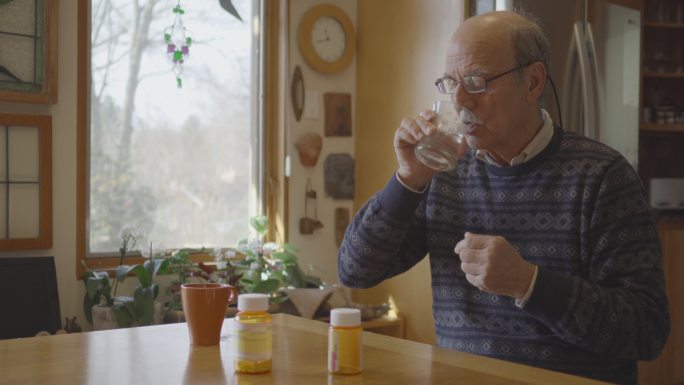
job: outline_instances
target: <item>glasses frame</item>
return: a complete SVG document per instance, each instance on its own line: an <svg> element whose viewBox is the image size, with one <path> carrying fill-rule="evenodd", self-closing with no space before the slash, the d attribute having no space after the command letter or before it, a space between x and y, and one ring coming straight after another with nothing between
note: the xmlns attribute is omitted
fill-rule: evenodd
<svg viewBox="0 0 684 385"><path fill-rule="evenodd" d="M446 80L451 80L455 82L454 91L460 83L468 94L473 94L482 93L488 91L488 83L497 79L526 67L537 62L536 60L513 68L487 78L480 76L466 76L460 81L448 75L439 78L435 81L435 85L441 94L454 94L458 91L451 92L447 92L443 82ZM469 90L468 88L468 84L476 84L480 81L484 83L483 89Z"/></svg>

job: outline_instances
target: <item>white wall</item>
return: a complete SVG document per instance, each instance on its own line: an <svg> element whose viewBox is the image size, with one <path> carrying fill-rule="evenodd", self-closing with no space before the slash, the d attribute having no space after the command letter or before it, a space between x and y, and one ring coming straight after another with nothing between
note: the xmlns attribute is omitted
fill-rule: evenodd
<svg viewBox="0 0 684 385"><path fill-rule="evenodd" d="M345 11L356 26L356 0L290 0L289 41L289 64L287 84L287 92L289 96L289 85L295 67L299 66L303 73L305 90L318 92L318 101L308 100L304 103L318 103L318 119L302 117L297 123L289 97L286 109L286 126L289 132L286 148L290 152L291 166L291 175L288 179L289 197L288 242L299 249L300 264L305 270L310 263L316 267L315 274L321 277L325 282L337 283L337 244L335 238L335 224L334 217L335 209L339 207L348 208L352 216L353 200L335 200L326 195L324 185L324 162L329 153L349 153L354 159L354 135L356 131L356 57L345 70L338 74L326 75L317 72L307 65L300 53L297 42L297 34L299 21L305 12L316 4L327 3L333 4ZM324 137L324 113L323 96L325 92L351 93L352 119L352 137ZM315 167L304 167L300 162L294 144L300 135L316 131L323 139L322 150ZM323 223L324 227L310 235L302 235L299 231L299 221L305 214L304 200L307 178L311 179L312 187L317 193L316 203L319 221ZM313 209L309 205L309 217L313 216Z"/></svg>
<svg viewBox="0 0 684 385"><path fill-rule="evenodd" d="M76 263L76 107L77 67L77 0L63 0L58 2L58 27L59 31L58 46L58 103L51 106L0 102L0 112L7 113L34 114L52 115L52 142L53 206L53 248L49 250L13 252L0 251L0 257L17 256L55 256L61 314L63 318L77 316L82 326L87 324L83 317L82 307L83 283L76 279L75 269Z"/></svg>

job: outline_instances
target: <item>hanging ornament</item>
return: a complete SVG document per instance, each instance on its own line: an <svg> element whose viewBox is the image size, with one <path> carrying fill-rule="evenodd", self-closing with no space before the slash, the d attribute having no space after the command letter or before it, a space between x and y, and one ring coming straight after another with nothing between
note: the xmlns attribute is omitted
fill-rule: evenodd
<svg viewBox="0 0 684 385"><path fill-rule="evenodd" d="M164 29L164 37L167 48L167 56L171 61L176 79L178 88L182 88L182 80L183 64L188 57L190 47L193 41L192 36L183 24L182 16L185 12L180 5L180 0L178 0L177 6L173 8L174 18L174 23Z"/></svg>

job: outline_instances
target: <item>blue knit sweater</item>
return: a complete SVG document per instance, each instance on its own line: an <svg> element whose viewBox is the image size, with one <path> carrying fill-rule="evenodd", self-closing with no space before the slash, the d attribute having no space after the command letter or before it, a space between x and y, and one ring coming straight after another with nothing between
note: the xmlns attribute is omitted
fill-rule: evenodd
<svg viewBox="0 0 684 385"><path fill-rule="evenodd" d="M621 154L600 143L556 127L551 142L539 155L523 164L507 167L497 167L477 159L470 151L453 171L436 175L425 194L417 194L406 189L393 177L385 188L371 198L357 214L347 231L339 253L339 275L341 282L350 287L371 287L412 267L429 253L432 278L433 312L438 346L623 384L636 384L636 360L656 358L664 346L670 327L659 240L639 178ZM539 266L537 281L531 296L523 309L516 307L514 298L482 292L467 282L453 249L466 232L503 236L528 261Z"/></svg>

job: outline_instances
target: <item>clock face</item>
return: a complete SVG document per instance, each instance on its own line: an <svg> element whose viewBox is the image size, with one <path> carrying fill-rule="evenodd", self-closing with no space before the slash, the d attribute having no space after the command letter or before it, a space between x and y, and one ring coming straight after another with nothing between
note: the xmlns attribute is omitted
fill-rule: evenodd
<svg viewBox="0 0 684 385"><path fill-rule="evenodd" d="M345 50L346 44L346 35L342 26L338 20L329 16L322 16L314 22L311 34L311 42L316 53L322 60L329 62L335 62L341 58Z"/></svg>
<svg viewBox="0 0 684 385"><path fill-rule="evenodd" d="M356 47L356 38L353 23L342 9L330 4L320 4L310 8L302 17L299 23L298 40L300 51L307 64L313 69L321 73L328 74L338 73L344 70L354 58Z"/></svg>

